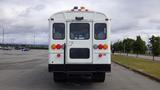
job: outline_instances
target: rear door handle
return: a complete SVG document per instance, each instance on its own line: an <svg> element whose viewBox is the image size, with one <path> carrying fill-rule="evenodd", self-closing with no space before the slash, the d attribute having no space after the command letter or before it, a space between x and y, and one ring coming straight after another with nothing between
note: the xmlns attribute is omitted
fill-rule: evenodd
<svg viewBox="0 0 160 90"><path fill-rule="evenodd" d="M72 46L73 42L74 41L69 41L68 44L68 46Z"/></svg>

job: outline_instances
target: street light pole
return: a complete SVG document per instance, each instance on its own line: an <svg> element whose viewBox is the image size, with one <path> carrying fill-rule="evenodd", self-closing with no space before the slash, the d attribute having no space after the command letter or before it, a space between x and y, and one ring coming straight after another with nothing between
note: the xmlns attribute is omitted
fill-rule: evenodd
<svg viewBox="0 0 160 90"><path fill-rule="evenodd" d="M140 33L146 34L147 38L147 47L149 44L149 37L150 37L148 33L142 32ZM150 52L150 50L148 46L148 55Z"/></svg>
<svg viewBox="0 0 160 90"><path fill-rule="evenodd" d="M125 46L126 48L125 41L123 47L124 45L124 53L126 53L126 51ZM128 37L126 34L123 39L124 42L125 37L129 38Z"/></svg>
<svg viewBox="0 0 160 90"><path fill-rule="evenodd" d="M4 44L4 34L5 34L4 30L4 26L2 24L2 44Z"/></svg>
<svg viewBox="0 0 160 90"><path fill-rule="evenodd" d="M5 35L4 29L4 25L2 23L1 26L0 26L2 30L2 42L1 42L4 49L4 33Z"/></svg>
<svg viewBox="0 0 160 90"><path fill-rule="evenodd" d="M148 45L149 43L149 37L150 37L148 33L143 33L147 35L148 39L147 40Z"/></svg>
<svg viewBox="0 0 160 90"><path fill-rule="evenodd" d="M35 47L36 43L36 33L34 31L34 38L33 36L34 41L33 42Z"/></svg>
<svg viewBox="0 0 160 90"><path fill-rule="evenodd" d="M125 42L124 44L124 54L125 52Z"/></svg>

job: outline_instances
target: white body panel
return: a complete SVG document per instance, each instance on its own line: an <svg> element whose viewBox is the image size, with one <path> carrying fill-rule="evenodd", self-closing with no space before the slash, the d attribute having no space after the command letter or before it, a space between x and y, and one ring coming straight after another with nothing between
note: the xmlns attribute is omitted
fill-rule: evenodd
<svg viewBox="0 0 160 90"><path fill-rule="evenodd" d="M70 64L111 64L111 60L110 41L110 20L105 20L109 18L104 15L104 14L97 12L88 11L84 12L78 11L77 12L73 11L63 11L65 12L60 12L55 14L50 17L49 22L50 33L49 46L49 64L65 64L63 63ZM69 37L70 34L69 29L70 29L69 26L70 23L89 23L90 27L90 39L88 40L71 40ZM71 48L89 48L90 50L90 55L89 59L70 59L69 54L70 47ZM65 25L65 39L63 40L54 40L52 37L52 27L53 23L64 23ZM107 39L103 40L95 40L94 37L94 27L95 23L106 23L107 27ZM65 55L66 59L64 62L64 50L62 49L54 49L54 51L51 47L52 44L58 44L56 43L61 44L66 44L66 51ZM104 50L105 49L98 50L100 49L93 49L93 45L95 44L106 44L108 45L108 49ZM75 18L76 17L84 17L84 19L80 21L76 21ZM61 57L59 58L56 57L57 53L60 53L61 55ZM100 52L101 53L103 54L103 57L99 58L98 56Z"/></svg>

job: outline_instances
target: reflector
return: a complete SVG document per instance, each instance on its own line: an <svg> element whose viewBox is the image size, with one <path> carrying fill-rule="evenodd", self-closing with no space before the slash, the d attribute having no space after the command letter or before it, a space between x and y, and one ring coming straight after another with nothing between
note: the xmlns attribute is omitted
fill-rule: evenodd
<svg viewBox="0 0 160 90"><path fill-rule="evenodd" d="M102 54L100 52L99 57L102 57Z"/></svg>
<svg viewBox="0 0 160 90"><path fill-rule="evenodd" d="M58 52L57 57L59 58L61 56Z"/></svg>

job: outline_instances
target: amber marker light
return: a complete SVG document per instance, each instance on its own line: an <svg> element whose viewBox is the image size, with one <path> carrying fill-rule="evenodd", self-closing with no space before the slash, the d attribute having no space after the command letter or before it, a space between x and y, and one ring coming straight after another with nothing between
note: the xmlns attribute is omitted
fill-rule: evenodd
<svg viewBox="0 0 160 90"><path fill-rule="evenodd" d="M52 44L51 47L52 49L56 49L56 44Z"/></svg>
<svg viewBox="0 0 160 90"><path fill-rule="evenodd" d="M103 47L104 49L108 49L108 45L106 44L104 44Z"/></svg>

